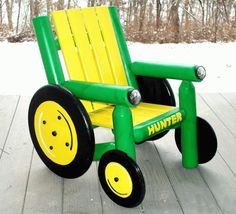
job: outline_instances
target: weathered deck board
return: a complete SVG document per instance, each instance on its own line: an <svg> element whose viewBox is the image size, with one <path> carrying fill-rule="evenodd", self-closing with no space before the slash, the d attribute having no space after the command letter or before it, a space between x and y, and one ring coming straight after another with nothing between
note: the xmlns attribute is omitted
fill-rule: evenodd
<svg viewBox="0 0 236 214"><path fill-rule="evenodd" d="M64 196L63 213L67 214L78 213L102 213L102 206L101 201L98 184L98 178L96 168L96 163L94 162L86 173L82 176L76 179L64 179Z"/></svg>
<svg viewBox="0 0 236 214"><path fill-rule="evenodd" d="M146 196L141 205L136 208L129 209L118 206L111 201L102 189L98 181L97 170L98 163L94 162L86 174L77 179L70 180L60 178L49 171L43 164L34 150L28 133L27 116L29 98L21 97L18 104L18 96L0 96L0 148L5 147L0 160L0 213L6 214L11 213L83 213L186 213L236 213L236 146L235 142L236 132L236 94L205 94L197 97L198 115L209 121L216 131L218 139L218 151L213 160L206 164L202 165L197 169L191 170L184 169L181 164L181 157L175 145L173 131L163 138L155 142L148 142L137 146L137 161L145 177L146 187ZM102 129L95 129L97 142L112 141L113 136L110 130Z"/></svg>
<svg viewBox="0 0 236 214"><path fill-rule="evenodd" d="M188 170L183 168L181 162L181 156L175 144L173 133L175 133L171 130L165 137L160 139L161 140L154 142L157 148L166 171L168 177L171 182L184 213L221 213L220 209L217 204L213 196L208 187L205 183L197 169Z"/></svg>
<svg viewBox="0 0 236 214"><path fill-rule="evenodd" d="M14 116L18 104L19 98L19 96L6 96L0 95L0 135L0 158L1 158L3 151L4 148L3 148L7 139L6 139L8 135Z"/></svg>
<svg viewBox="0 0 236 214"><path fill-rule="evenodd" d="M154 144L151 142L146 142L137 146L136 152L137 150L137 161L144 175L146 187L146 194L145 198L143 202L143 207L144 211L148 211L148 213L182 213L182 210L178 202L172 187L166 174L161 161L159 155L156 150Z"/></svg>
<svg viewBox="0 0 236 214"><path fill-rule="evenodd" d="M236 111L236 93L223 93L222 96L227 100L230 105L232 105L232 106Z"/></svg>
<svg viewBox="0 0 236 214"><path fill-rule="evenodd" d="M23 207L25 196L26 189L28 182L28 178L29 170L31 162L33 147L28 133L27 116L29 102L29 98L21 98L10 130L9 135L7 139L4 152L0 161L0 213L8 214L9 213L20 213Z"/></svg>
<svg viewBox="0 0 236 214"><path fill-rule="evenodd" d="M201 96L203 97L202 98L206 100L207 103L212 110L226 127L230 130L230 131L236 139L236 112L234 108L221 96L223 95L217 94L205 94Z"/></svg>
<svg viewBox="0 0 236 214"><path fill-rule="evenodd" d="M236 147L235 140L231 132L222 124L220 119L214 114L207 104L209 99L205 98L204 100L198 96L198 115L207 120L216 131L218 142L218 151L215 157L209 162L200 166L199 170L204 179L212 192L218 203L224 213L236 213L236 208L235 204L236 198L236 170ZM224 106L221 107L224 108Z"/></svg>
<svg viewBox="0 0 236 214"><path fill-rule="evenodd" d="M43 163L36 152L34 150L32 164L30 169L30 173L28 185L26 193L25 203L23 213L31 214L36 212L39 213L49 213L53 214L60 213L62 209L62 179L50 171L48 169Z"/></svg>

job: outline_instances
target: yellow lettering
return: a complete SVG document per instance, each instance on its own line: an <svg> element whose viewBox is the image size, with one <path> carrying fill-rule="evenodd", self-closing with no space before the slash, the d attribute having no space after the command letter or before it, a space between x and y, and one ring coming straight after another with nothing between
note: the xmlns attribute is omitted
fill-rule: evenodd
<svg viewBox="0 0 236 214"><path fill-rule="evenodd" d="M154 125L148 126L148 134L149 136L155 133L154 127L155 123Z"/></svg>
<svg viewBox="0 0 236 214"><path fill-rule="evenodd" d="M172 115L171 117L172 121L172 125L176 124L177 120L176 115Z"/></svg>
<svg viewBox="0 0 236 214"><path fill-rule="evenodd" d="M159 132L161 127L160 128L160 123L159 122L154 124L155 130L155 132ZM157 125L158 125L158 126L157 127Z"/></svg>
<svg viewBox="0 0 236 214"><path fill-rule="evenodd" d="M169 117L165 119L167 120L166 121L168 122L168 126L172 125L171 124L171 118Z"/></svg>
<svg viewBox="0 0 236 214"><path fill-rule="evenodd" d="M162 129L163 129L167 127L167 121L165 120L161 121L160 120L161 128Z"/></svg>
<svg viewBox="0 0 236 214"><path fill-rule="evenodd" d="M182 120L182 115L179 111L177 114L176 112L177 122L183 121Z"/></svg>

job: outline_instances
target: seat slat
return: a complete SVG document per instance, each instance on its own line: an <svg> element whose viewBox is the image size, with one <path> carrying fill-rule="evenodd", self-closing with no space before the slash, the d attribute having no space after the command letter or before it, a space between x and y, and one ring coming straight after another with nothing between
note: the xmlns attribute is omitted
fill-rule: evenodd
<svg viewBox="0 0 236 214"><path fill-rule="evenodd" d="M85 24L88 34L94 53L96 61L101 77L101 79L102 83L113 84L115 84L114 78L112 74L111 67L110 63L109 62L103 39L101 33L96 14L94 8L86 8L82 9L82 16L83 14Z"/></svg>
<svg viewBox="0 0 236 214"><path fill-rule="evenodd" d="M73 38L67 18L66 12L64 11L57 11L52 13L52 16L55 28L60 44L63 55L68 73L70 79L75 80L79 80L84 81L85 77L83 71L78 55L77 50L75 46ZM85 107L89 112L93 110L91 103L92 102L86 101L82 101L82 102Z"/></svg>
<svg viewBox="0 0 236 214"><path fill-rule="evenodd" d="M131 108L133 119L133 124L134 126L142 123L153 118L165 113L175 108L175 107L170 106L166 106L155 104L144 103L140 103L138 106ZM93 125L109 128L113 128L112 114L115 107L111 105L104 108L89 113L89 115Z"/></svg>
<svg viewBox="0 0 236 214"><path fill-rule="evenodd" d="M96 11L99 22L103 36L106 47L107 52L109 61L110 61L111 66L113 75L115 79L115 83L119 85L128 85L127 80L124 69L120 54L119 49L113 27L112 22L108 8L109 7L96 7Z"/></svg>

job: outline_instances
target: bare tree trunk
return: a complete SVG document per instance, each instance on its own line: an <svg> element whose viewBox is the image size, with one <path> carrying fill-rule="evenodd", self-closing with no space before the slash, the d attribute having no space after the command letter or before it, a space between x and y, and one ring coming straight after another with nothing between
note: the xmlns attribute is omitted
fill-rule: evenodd
<svg viewBox="0 0 236 214"><path fill-rule="evenodd" d="M17 21L16 30L16 34L18 34L19 26L19 22L21 10L21 0L17 0L19 1L18 4L18 10Z"/></svg>
<svg viewBox="0 0 236 214"><path fill-rule="evenodd" d="M2 4L3 6L2 1L3 0L0 0L0 27L2 24L3 18L2 9Z"/></svg>
<svg viewBox="0 0 236 214"><path fill-rule="evenodd" d="M201 6L202 14L202 26L204 26L205 22L204 24L205 17L205 13L204 4L202 0L199 0L200 6Z"/></svg>
<svg viewBox="0 0 236 214"><path fill-rule="evenodd" d="M220 0L217 0L216 3L216 7L214 21L214 42L216 43L217 42L217 38L218 24L219 9L219 2L218 1Z"/></svg>
<svg viewBox="0 0 236 214"><path fill-rule="evenodd" d="M185 11L185 27L184 25L186 31L187 30L189 29L189 12L188 14L189 6L189 0L185 0L185 5L184 3Z"/></svg>
<svg viewBox="0 0 236 214"><path fill-rule="evenodd" d="M63 10L64 8L64 0L58 0L57 6L57 10Z"/></svg>
<svg viewBox="0 0 236 214"><path fill-rule="evenodd" d="M160 17L161 9L161 5L160 0L156 0L156 28L159 28L160 23L161 19Z"/></svg>
<svg viewBox="0 0 236 214"><path fill-rule="evenodd" d="M68 0L67 9L70 9L71 5L71 0Z"/></svg>
<svg viewBox="0 0 236 214"><path fill-rule="evenodd" d="M143 0L145 1L141 1L140 9L139 24L139 31L140 33L143 29L143 27L145 19L146 10L147 0Z"/></svg>
<svg viewBox="0 0 236 214"><path fill-rule="evenodd" d="M13 0L11 0L11 2L8 1L10 0L7 0L5 1L7 10L8 26L11 31L13 28L12 16L13 4Z"/></svg>
<svg viewBox="0 0 236 214"><path fill-rule="evenodd" d="M179 36L180 30L179 17L178 10L179 4L181 0L178 0L177 2L174 0L172 0L172 4L170 9L169 20L170 28L173 34L173 42L179 42Z"/></svg>
<svg viewBox="0 0 236 214"><path fill-rule="evenodd" d="M222 2L223 6L226 19L226 20L229 25L229 17L226 6L225 1L226 0L222 0Z"/></svg>
<svg viewBox="0 0 236 214"><path fill-rule="evenodd" d="M51 0L46 0L46 6L47 16L49 16L50 15L52 2Z"/></svg>

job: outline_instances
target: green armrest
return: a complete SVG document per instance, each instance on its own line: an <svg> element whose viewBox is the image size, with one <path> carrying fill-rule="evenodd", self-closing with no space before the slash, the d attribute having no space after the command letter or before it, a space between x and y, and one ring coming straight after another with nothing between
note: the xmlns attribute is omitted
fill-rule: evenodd
<svg viewBox="0 0 236 214"><path fill-rule="evenodd" d="M131 65L131 71L136 75L151 77L164 78L192 81L199 82L203 80L205 76L204 74L203 77L199 77L198 74L198 70L203 69L205 72L205 69L201 66L192 66L180 65L162 64L158 63L138 62L133 62Z"/></svg>
<svg viewBox="0 0 236 214"><path fill-rule="evenodd" d="M78 81L66 81L61 84L61 85L66 88L78 97L78 98L86 100L93 101L108 103L118 105L129 106L127 107L135 106L129 100L129 93L134 90L134 88L129 86L121 86L106 84L88 82Z"/></svg>

